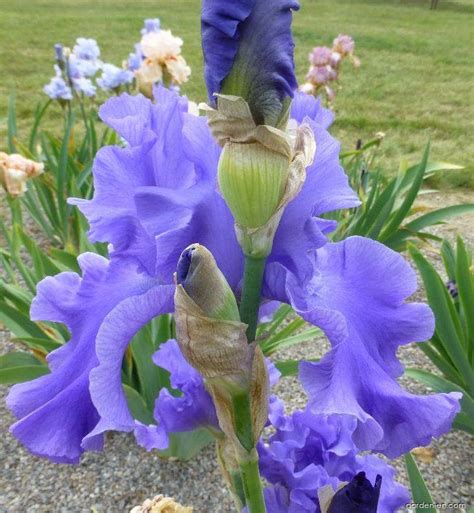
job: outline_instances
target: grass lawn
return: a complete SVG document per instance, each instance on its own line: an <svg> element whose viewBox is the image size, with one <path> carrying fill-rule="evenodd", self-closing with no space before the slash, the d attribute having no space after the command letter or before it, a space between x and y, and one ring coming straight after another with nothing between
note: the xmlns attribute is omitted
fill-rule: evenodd
<svg viewBox="0 0 474 513"><path fill-rule="evenodd" d="M302 8L295 16L294 31L297 45L296 56L298 76L302 79L307 70L307 54L313 46L330 43L338 33L345 32L355 37L357 54L363 62L360 71L353 71L349 63L343 73L342 88L336 100L337 120L333 131L343 142L345 148L352 148L358 138L367 139L380 130L387 133L383 153L387 170L395 173L401 158L415 159L419 157L426 142L431 139L433 158L464 165L466 170L443 176L436 185L474 186L474 145L472 121L474 117L473 79L474 5L471 0L440 0L438 10L429 11L429 0L301 0ZM193 70L192 79L182 90L194 100L205 99L200 45L199 0L0 0L0 148L5 145L6 107L9 93L16 92L20 134L25 135L37 103L45 98L41 88L53 74L53 44L57 42L72 46L76 37L83 36L96 38L101 46L103 59L119 65L137 42L144 17L160 17L162 24L184 39L183 53ZM50 112L48 122L51 127L60 120Z"/></svg>

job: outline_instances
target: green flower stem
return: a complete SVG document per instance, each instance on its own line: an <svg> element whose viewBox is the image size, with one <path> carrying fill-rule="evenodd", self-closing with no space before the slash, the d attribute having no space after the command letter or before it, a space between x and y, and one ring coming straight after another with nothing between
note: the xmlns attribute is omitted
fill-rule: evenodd
<svg viewBox="0 0 474 513"><path fill-rule="evenodd" d="M258 455L256 449L253 449L247 456L239 461L240 470L244 492L249 513L266 513L266 510L260 477L258 463Z"/></svg>
<svg viewBox="0 0 474 513"><path fill-rule="evenodd" d="M20 198L13 198L7 194L7 200L11 211L12 223L13 225L17 225L21 228L23 226L22 213L20 202Z"/></svg>
<svg viewBox="0 0 474 513"><path fill-rule="evenodd" d="M250 513L265 513L266 511L258 464L258 455L254 445L253 423L250 397L247 392L233 397L233 404L235 424L235 433L242 446L237 452L237 456L246 505ZM240 307L241 321L247 324L247 337L249 344L255 340L261 296L261 291L266 259L245 256L244 281Z"/></svg>
<svg viewBox="0 0 474 513"><path fill-rule="evenodd" d="M233 495L234 500L236 507L237 512L240 513L245 505L246 505L246 501L244 489L240 472L230 472L230 476L232 481Z"/></svg>
<svg viewBox="0 0 474 513"><path fill-rule="evenodd" d="M249 343L254 342L256 335L256 331L258 319L258 314L260 303L263 278L265 268L266 258L256 258L245 255L244 280L240 308L241 321L248 325L247 332L247 338Z"/></svg>

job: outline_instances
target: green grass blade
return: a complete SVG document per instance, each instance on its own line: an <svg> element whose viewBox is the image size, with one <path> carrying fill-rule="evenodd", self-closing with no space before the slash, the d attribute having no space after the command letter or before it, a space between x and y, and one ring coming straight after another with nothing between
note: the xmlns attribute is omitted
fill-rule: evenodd
<svg viewBox="0 0 474 513"><path fill-rule="evenodd" d="M42 362L32 355L32 354L24 352L18 352L10 352L0 356L0 370L12 367L16 367L28 365L42 365Z"/></svg>
<svg viewBox="0 0 474 513"><path fill-rule="evenodd" d="M298 373L299 365L301 362L301 360L285 360L281 361L273 362L277 368L281 373L282 377L287 377L294 376ZM305 361L313 362L317 362L319 359L310 359Z"/></svg>
<svg viewBox="0 0 474 513"><path fill-rule="evenodd" d="M443 240L441 247L441 255L449 280L456 280L456 256L454 250L451 245L447 240Z"/></svg>
<svg viewBox="0 0 474 513"><path fill-rule="evenodd" d="M443 347L432 347L433 342L436 337L435 337L429 342L418 343L417 345L430 359L433 363L443 374L447 379L461 386L462 386L463 381L462 377L451 361L450 357L445 352ZM442 355L440 352L441 348L443 351Z"/></svg>
<svg viewBox="0 0 474 513"><path fill-rule="evenodd" d="M404 226L405 229L416 232L433 225L441 222L450 217L466 214L470 212L474 212L474 203L454 205L439 209L436 210L423 215L410 222Z"/></svg>
<svg viewBox="0 0 474 513"><path fill-rule="evenodd" d="M321 335L322 331L318 328L310 328L302 333L289 337L282 339L265 341L261 343L261 348L263 352L267 357L274 353L278 350L289 347L294 345L312 340L316 337Z"/></svg>
<svg viewBox="0 0 474 513"><path fill-rule="evenodd" d="M138 391L126 384L122 384L128 406L133 417L135 419L147 425L154 424L155 422L153 415L153 409L150 409L145 401Z"/></svg>
<svg viewBox="0 0 474 513"><path fill-rule="evenodd" d="M64 345L52 339L46 338L24 337L15 337L17 338L12 338L12 342L16 343L20 343L26 345L29 349L37 350L43 352L48 353Z"/></svg>
<svg viewBox="0 0 474 513"><path fill-rule="evenodd" d="M169 373L165 370L155 365L152 358L159 346L150 335L151 331L149 326L146 326L135 336L130 345L133 361L137 371L138 385L140 393L147 404L149 408L153 409L156 397L161 388L170 388L169 377Z"/></svg>
<svg viewBox="0 0 474 513"><path fill-rule="evenodd" d="M35 145L38 131L40 123L44 116L48 108L52 104L52 100L48 100L43 106L37 105L34 117L34 122L30 134L28 147L29 151L33 153L35 150Z"/></svg>
<svg viewBox="0 0 474 513"><path fill-rule="evenodd" d="M74 122L74 115L70 114L67 119L65 133L62 141L56 174L57 194L58 207L61 221L63 242L67 244L68 238L68 211L67 198L69 194L68 191L68 171L69 149L69 143L72 129Z"/></svg>
<svg viewBox="0 0 474 513"><path fill-rule="evenodd" d="M474 211L474 204L463 204L459 205L455 205L433 211L418 217L414 220L408 223L398 230L391 236L385 239L384 240L384 244L394 249L399 247L403 241L412 237L419 237L422 229L442 222L447 218L468 213Z"/></svg>

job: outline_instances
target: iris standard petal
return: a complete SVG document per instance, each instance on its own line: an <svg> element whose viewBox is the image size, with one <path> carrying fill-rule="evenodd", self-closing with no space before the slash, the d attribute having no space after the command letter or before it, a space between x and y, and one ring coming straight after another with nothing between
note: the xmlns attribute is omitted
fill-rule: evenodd
<svg viewBox="0 0 474 513"><path fill-rule="evenodd" d="M108 147L100 151L93 168L96 190L92 201L74 200L91 224L90 234L93 239L112 243L114 256L131 256L138 259L149 274L157 276L165 283L171 283L176 263L183 248L195 241L206 245L212 252L231 286L237 290L242 275L243 259L235 235L233 218L217 188L216 172L221 150L214 141L205 118L189 115L184 107L185 99L160 87L156 92L160 100L155 106L149 99L141 99L139 103L148 102L151 119L144 124L156 135L139 145L127 148ZM327 111L314 99L297 107L298 116L305 118L313 129L318 147L315 162L308 170L307 181L300 194L290 204L283 215L269 260L269 266L276 264L291 273L294 281L302 284L312 277L311 253L327 241L327 233L335 226L334 222L317 217L327 212L340 208L352 207L358 204L357 197L350 189L339 160L339 146L326 130ZM111 107L103 108L108 115L105 119L117 126L117 119L124 124L135 107L135 101L125 94L115 99Z"/></svg>
<svg viewBox="0 0 474 513"><path fill-rule="evenodd" d="M321 108L309 110L304 122L309 124L314 133L316 144L316 154L312 165L306 169L306 179L302 189L295 199L288 204L283 215L275 236L272 252L268 260L270 264L276 261L281 263L296 276L301 283L307 281L313 274L313 262L316 250L327 243L327 234L335 229L336 225L334 221L325 220L319 217L326 213L339 209L357 207L360 203L358 197L350 187L347 178L339 161L340 145L321 124L314 121L312 117L317 120L325 109Z"/></svg>

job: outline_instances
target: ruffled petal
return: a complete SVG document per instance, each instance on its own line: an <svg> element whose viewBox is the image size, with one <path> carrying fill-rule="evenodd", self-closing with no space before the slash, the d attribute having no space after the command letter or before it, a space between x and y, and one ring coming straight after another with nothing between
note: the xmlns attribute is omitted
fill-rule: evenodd
<svg viewBox="0 0 474 513"><path fill-rule="evenodd" d="M360 203L358 197L349 186L347 177L339 161L340 144L330 135L326 128L317 122L324 114L325 110L319 104L315 105L308 102L297 108L300 115L306 112L302 119L312 128L316 143L316 153L313 164L307 169L306 181L300 193L286 208L275 236L273 249L268 262L279 262L298 278L301 283L310 279L313 273L313 262L316 250L327 243L327 233L335 229L336 223L332 221L322 219L317 216L339 209L357 207Z"/></svg>
<svg viewBox="0 0 474 513"><path fill-rule="evenodd" d="M123 148L111 146L100 149L95 158L93 170L95 191L93 200L87 200L76 198L70 199L69 203L77 206L86 217L90 225L88 236L91 241L110 242L113 246L112 254L118 256L137 257L149 272L153 272L155 264L155 244L153 239L142 227L137 217L133 191L138 187L154 183L153 168L148 165L152 147L151 142L140 146L129 148Z"/></svg>
<svg viewBox="0 0 474 513"><path fill-rule="evenodd" d="M298 10L299 4L294 0L275 0L270 3L265 0L245 0L241 2L224 2L220 0L204 0L202 12L202 42L205 64L205 76L210 102L215 103L214 93L232 94L245 98L257 123L274 124L278 118L285 98L291 98L297 86L294 70L293 52L294 46L291 32L292 10Z"/></svg>
<svg viewBox="0 0 474 513"><path fill-rule="evenodd" d="M222 197L214 188L210 190L198 184L186 190L172 191L158 188L142 189L136 193L136 202L141 222L149 233L154 233L158 250L157 261L157 273L164 280L170 280L176 268L176 264L183 249L193 243L199 243L205 245L212 253L219 267L225 275L230 285L235 288L241 279L243 268L243 257L235 235L232 216Z"/></svg>
<svg viewBox="0 0 474 513"><path fill-rule="evenodd" d="M154 318L173 311L173 300L174 286L170 285L154 286L142 294L130 295L109 312L103 321L97 334L96 349L98 364L90 373L90 391L93 402L102 420L106 422L108 430L131 431L135 428L135 421L129 409L122 385L121 374L122 361L128 345L139 330Z"/></svg>
<svg viewBox="0 0 474 513"><path fill-rule="evenodd" d="M136 107L144 111L146 131L151 130L154 135L141 143L127 148L110 147L101 149L94 164L95 194L92 201L73 200L87 217L91 226L90 233L92 240L111 242L114 257L132 257L137 259L148 273L159 278L163 283L171 283L177 260L183 248L194 242L202 243L211 250L231 286L237 291L242 277L243 259L235 234L233 217L217 189L217 171L220 149L213 139L205 118L190 115L186 111L186 100L163 88L155 90L157 104L143 98L137 100L127 95L122 95L104 107L104 120L121 130L122 124L126 127ZM268 263L292 274L292 280L302 287L312 276L312 260L315 250L327 242L327 233L335 228L335 222L317 217L325 213L336 209L358 205L358 200L350 189L338 159L339 146L326 131L327 114L317 101L302 101L298 95L296 113L310 124L314 131L318 147L315 162L308 170L307 181L300 194L285 210Z"/></svg>
<svg viewBox="0 0 474 513"><path fill-rule="evenodd" d="M212 427L219 431L219 426L213 402L205 387L202 377L194 368L189 365L182 354L176 341L171 340L161 346L155 354L153 359L156 364L170 372L171 387L180 391L182 395L178 397L163 389L156 401L154 415L159 424L165 426L167 433L191 431L201 427Z"/></svg>
<svg viewBox="0 0 474 513"><path fill-rule="evenodd" d="M47 278L38 284L37 295L32 304L31 313L33 319L54 321L66 324L72 334L71 340L61 348L49 355L51 373L32 381L12 386L6 403L19 420L11 428L12 433L34 454L47 457L56 462L76 463L82 452L81 443L84 437L92 432L100 418L91 400L89 389L89 372L97 363L95 344L97 332L103 320L112 309L129 295L139 293L151 286L150 279L137 273L135 266L127 262L114 264L95 254L89 253L80 256L78 260L82 271L82 277L72 273L62 273L56 276ZM102 444L102 436L90 436L89 449L99 449Z"/></svg>
<svg viewBox="0 0 474 513"><path fill-rule="evenodd" d="M329 485L335 490L345 481L349 481L361 471L365 471L368 477L375 479L375 474L381 474L384 480L381 493L381 513L394 513L407 502L408 495L406 489L394 481L395 471L381 459L375 456L361 456L352 438L357 425L356 419L340 415L325 416L317 415L307 410L294 412L291 416L286 416L282 412L280 417L272 419L275 431L266 444L261 442L258 447L260 458L259 464L262 476L273 485L273 493L269 493L268 497L274 499L278 497L286 506L285 511L314 513L318 510L317 490Z"/></svg>
<svg viewBox="0 0 474 513"><path fill-rule="evenodd" d="M153 139L155 135L152 129L152 104L144 96L140 94L132 96L124 93L119 96L112 97L101 106L99 110L99 115L102 120L116 131L119 135L125 139L130 146L137 146L143 144L143 142Z"/></svg>
<svg viewBox="0 0 474 513"><path fill-rule="evenodd" d="M327 245L318 252L316 264L317 274L312 284L313 294L307 304L307 311L299 311L305 319L323 329L334 347L319 363L304 362L300 366L300 378L315 412L326 414L350 414L358 419L358 426L353 436L360 449L373 449L394 458L418 445L427 445L433 436L437 437L449 430L454 417L459 410L458 402L460 395L456 393L419 396L404 391L395 380L404 370L396 356L398 346L412 342L419 342L430 338L434 328L433 312L425 305L414 303L408 304L404 302L416 289L416 275L400 255L372 240L354 237L343 242Z"/></svg>

